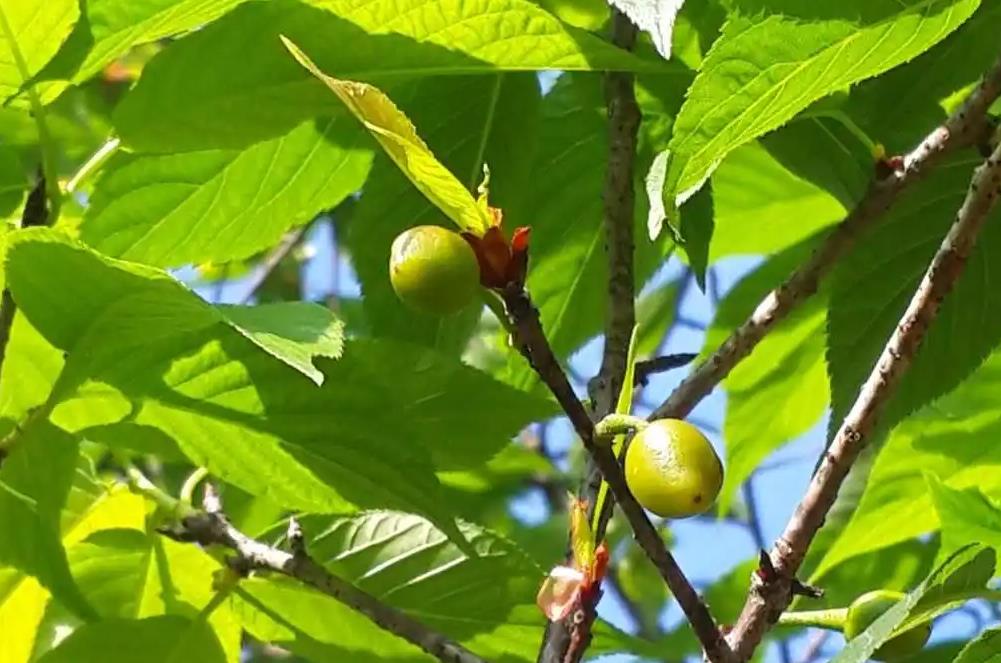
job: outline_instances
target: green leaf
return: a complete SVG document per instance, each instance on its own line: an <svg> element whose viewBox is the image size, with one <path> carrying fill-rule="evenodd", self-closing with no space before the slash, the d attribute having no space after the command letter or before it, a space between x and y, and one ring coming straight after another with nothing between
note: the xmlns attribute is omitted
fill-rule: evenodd
<svg viewBox="0 0 1001 663"><path fill-rule="evenodd" d="M723 383L727 396L724 430L727 454L727 470L719 501L721 512L727 511L737 490L765 457L815 424L828 406L829 394L824 357L825 342L824 327L826 308L826 293L822 292L808 300L766 336L754 353L738 364ZM803 242L775 256L747 276L730 291L720 303L702 349L702 358L707 357L752 313L766 293L783 281L797 264L807 256L813 242Z"/></svg>
<svg viewBox="0 0 1001 663"><path fill-rule="evenodd" d="M364 125L413 185L462 230L482 236L493 223L486 206L477 203L468 189L437 159L417 133L416 128L384 92L369 84L330 77L324 73L293 43L282 35L282 41L298 62L331 90Z"/></svg>
<svg viewBox="0 0 1001 663"><path fill-rule="evenodd" d="M970 87L980 79L997 57L995 37L1001 16L1001 4L994 2L982 2L971 18L933 48L911 61L889 72L852 88L844 110L869 136L873 136L894 155L911 149L936 126L966 97ZM919 79L921 86L913 85Z"/></svg>
<svg viewBox="0 0 1001 663"><path fill-rule="evenodd" d="M17 0L3 0L0 4L0 91L0 100L5 102L18 93L21 89L56 53L79 17L79 6L75 0L52 0L39 4Z"/></svg>
<svg viewBox="0 0 1001 663"><path fill-rule="evenodd" d="M1001 628L995 627L984 631L976 638L970 641L958 654L952 663L998 663L1001 659Z"/></svg>
<svg viewBox="0 0 1001 663"><path fill-rule="evenodd" d="M115 126L126 143L149 152L224 146L237 147L287 131L306 118L329 112L333 106L329 91L292 60L278 38L283 34L302 48L323 71L337 72L339 78L369 82L434 75L496 74L498 70L584 70L623 69L670 73L680 69L666 63L642 59L615 48L595 35L563 24L530 0L506 0L475 6L454 0L427 5L420 0L377 0L360 4L347 0L316 0L310 4L289 0L261 3L246 3L219 20L172 45L148 64L140 81L115 111Z"/></svg>
<svg viewBox="0 0 1001 663"><path fill-rule="evenodd" d="M984 585L993 575L995 566L995 555L992 550L971 544L954 553L928 576L923 583L881 616L867 629L847 644L845 648L832 659L832 663L862 663L900 627L914 622L915 618L919 619L932 616L943 606L949 605L956 597L972 590L982 589Z"/></svg>
<svg viewBox="0 0 1001 663"><path fill-rule="evenodd" d="M393 512L369 512L346 518L304 518L303 531L317 533L309 542L310 553L333 572L373 596L408 613L491 661L534 661L546 621L533 602L544 572L512 543L481 527L464 524L460 528L477 553L475 559L462 552L426 520L412 515ZM401 641L386 637L366 620L329 597L278 579L244 581L235 603L246 629L258 638L275 641L298 654L320 660L340 660L349 654L352 661L427 661L427 657ZM600 625L594 634L597 651L620 651L631 642L630 637Z"/></svg>
<svg viewBox="0 0 1001 663"><path fill-rule="evenodd" d="M639 359L651 357L657 352L666 333L673 323L679 289L679 281L670 281L640 296L636 304L637 333L636 348L636 355Z"/></svg>
<svg viewBox="0 0 1001 663"><path fill-rule="evenodd" d="M308 362L313 356L336 356L340 325L329 311L309 303L283 304L281 317L273 315L270 307L251 313L240 307L212 307L163 271L104 257L53 229L33 228L7 234L7 281L19 308L50 343L63 350L71 351L92 322L111 308L123 317L104 331L136 336L163 337L206 329L222 321L269 354L319 383L324 376ZM41 279L35 267L39 264L54 265ZM130 327L121 325L131 317L134 324ZM139 319L145 319L147 325L142 328ZM244 321L252 326L242 327Z"/></svg>
<svg viewBox="0 0 1001 663"><path fill-rule="evenodd" d="M23 314L16 313L12 325L4 359L0 372L0 429L4 434L18 422L24 419L31 409L45 402L63 365L62 353L46 341L31 325Z"/></svg>
<svg viewBox="0 0 1001 663"><path fill-rule="evenodd" d="M543 98L539 148L531 172L530 222L532 229L528 286L555 354L562 359L600 332L606 305L607 262L603 248L605 239L600 192L603 188L607 155L606 110L598 78L564 73L553 90ZM635 265L636 287L640 288L670 252L673 245L669 238L655 243L636 242ZM524 389L537 382L537 376L517 353L510 353L504 379ZM636 205L635 234L640 238L644 235L645 212ZM664 118L652 114L646 128L651 129Z"/></svg>
<svg viewBox="0 0 1001 663"><path fill-rule="evenodd" d="M81 589L104 619L139 619L165 614L178 615L195 619L215 595L212 577L224 567L199 546L177 542L138 529L124 528L109 528L96 531L68 551L72 571ZM229 660L239 660L241 627L227 602L214 608L207 620Z"/></svg>
<svg viewBox="0 0 1001 663"><path fill-rule="evenodd" d="M177 267L188 263L223 262L246 258L277 243L288 229L307 223L319 213L332 208L362 186L371 162L371 150L359 146L361 136L347 117L306 121L282 136L241 149L219 149L163 155L117 155L98 180L80 228L81 238L99 251L112 256L163 267Z"/></svg>
<svg viewBox="0 0 1001 663"><path fill-rule="evenodd" d="M828 359L832 397L832 425L837 426L856 398L860 385L868 376L947 231L966 194L973 166L981 162L981 157L964 153L937 168L922 185L905 196L887 215L857 242L854 249L840 261L832 277L828 333ZM904 416L957 385L979 366L1001 338L1001 292L991 280L1001 269L998 259L1001 242L1001 213L995 212L982 232L953 291L946 298L912 362L882 414L880 424L886 431Z"/></svg>
<svg viewBox="0 0 1001 663"><path fill-rule="evenodd" d="M154 663L222 663L227 659L213 631L201 620L171 615L163 615L139 620L110 619L86 625L77 630L56 647L40 658L38 663L133 663L138 660Z"/></svg>
<svg viewBox="0 0 1001 663"><path fill-rule="evenodd" d="M962 23L978 8L980 0L856 0L839 4L836 10L805 16L791 16L750 12L748 16L733 14L707 56L674 125L674 132L668 148L671 155L664 191L666 206L679 205L698 189L728 153L735 148L786 123L814 101L861 80L872 77L909 60L934 45Z"/></svg>
<svg viewBox="0 0 1001 663"><path fill-rule="evenodd" d="M680 245L691 268L700 289L704 291L709 250L714 228L714 210L711 186L707 185L703 190L696 194L682 212L680 222L680 236L682 240Z"/></svg>
<svg viewBox="0 0 1001 663"><path fill-rule="evenodd" d="M219 310L234 328L256 345L309 377L317 384L321 384L325 376L311 363L314 357L340 358L343 348L344 324L333 317L329 309L316 304L300 302L279 302L254 306L220 306Z"/></svg>
<svg viewBox="0 0 1001 663"><path fill-rule="evenodd" d="M78 471L61 515L62 543L68 548L95 530L110 527L142 527L145 514L143 500L120 486L110 490L95 481L84 472ZM34 579L10 568L0 568L0 623L4 624L5 632L23 634L16 638L7 638L4 642L4 663L30 663L38 652L52 641L46 639L48 632L43 632L46 606L52 607L49 592ZM77 618L70 616L71 621Z"/></svg>
<svg viewBox="0 0 1001 663"><path fill-rule="evenodd" d="M5 217L15 211L21 202L28 185L20 159L15 151L6 145L0 145L0 217Z"/></svg>
<svg viewBox="0 0 1001 663"><path fill-rule="evenodd" d="M194 30L212 21L245 0L147 0L141 3L134 3L127 0L89 0L82 6L83 14L61 50L40 74L39 79L66 79L78 84L98 74L102 68L135 46Z"/></svg>
<svg viewBox="0 0 1001 663"><path fill-rule="evenodd" d="M534 218L524 212L531 187L530 170L538 127L540 91L535 75L518 73L486 76L445 77L423 80L412 86L395 88L393 94L402 109L419 125L430 148L450 171L457 174L467 189L474 189L482 177L484 162L491 168L491 203L504 210L505 228L534 223ZM402 304L390 285L388 265L391 244L397 235L412 226L423 224L449 225L440 212L422 196L388 159L380 155L376 160L362 196L346 223L346 242L364 294L363 304L372 335L419 343L449 354L459 354L465 347L483 306L479 300L461 313L444 318L414 312Z"/></svg>
<svg viewBox="0 0 1001 663"><path fill-rule="evenodd" d="M951 552L972 541L991 546L1001 551L1001 509L989 499L976 487L959 490L951 488L932 473L926 473L925 477L939 520L942 524L942 545L940 554Z"/></svg>
<svg viewBox="0 0 1001 663"><path fill-rule="evenodd" d="M43 422L24 429L0 469L0 522L18 535L0 538L0 564L8 565L34 577L68 607L84 618L93 618L94 612L80 593L70 574L60 534L60 514L68 496L78 455L77 441L57 427Z"/></svg>
<svg viewBox="0 0 1001 663"><path fill-rule="evenodd" d="M767 143L751 142L733 151L713 174L712 184L715 219L709 258L710 264L730 255L747 254L769 254L783 250L804 240L841 219L845 210L834 197L811 182L790 171L766 149ZM784 133L784 128L772 136L777 137Z"/></svg>
<svg viewBox="0 0 1001 663"><path fill-rule="evenodd" d="M854 556L882 548L940 528L940 522L924 477L925 472L932 472L951 488L962 489L975 486L992 499L1001 498L1001 473L992 469L1001 463L1001 451L991 441L1001 434L1001 411L997 409L996 395L1001 387L1001 354L996 353L972 376L953 392L921 410L898 425L881 449L871 470L863 496L846 524L818 567L819 574ZM895 523L893 528L884 527L887 522Z"/></svg>

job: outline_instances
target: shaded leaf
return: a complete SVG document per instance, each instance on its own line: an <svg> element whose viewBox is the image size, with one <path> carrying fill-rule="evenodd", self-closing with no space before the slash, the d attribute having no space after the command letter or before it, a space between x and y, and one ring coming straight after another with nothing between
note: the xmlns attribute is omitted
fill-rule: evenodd
<svg viewBox="0 0 1001 663"><path fill-rule="evenodd" d="M996 663L1001 660L1001 628L995 627L984 631L977 637L969 642L959 653L952 663Z"/></svg>
<svg viewBox="0 0 1001 663"><path fill-rule="evenodd" d="M497 70L580 69L628 69L670 73L678 70L667 63L641 59L615 48L597 36L563 24L529 0L507 0L474 6L455 0L427 4L420 0L374 0L360 4L349 0L315 0L309 4L290 0L245 4L204 29L179 41L151 60L140 81L115 112L115 125L126 144L149 151L240 146L287 131L306 118L331 111L332 101L328 90L291 59L278 36L287 36L313 58L321 70L333 72L346 79L381 83L382 79L431 75L496 74ZM172 103L182 97L185 104Z"/></svg>

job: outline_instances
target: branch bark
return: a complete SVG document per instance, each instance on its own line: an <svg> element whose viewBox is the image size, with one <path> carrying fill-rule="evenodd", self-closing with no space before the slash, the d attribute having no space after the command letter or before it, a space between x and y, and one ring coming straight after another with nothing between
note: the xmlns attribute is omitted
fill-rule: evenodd
<svg viewBox="0 0 1001 663"><path fill-rule="evenodd" d="M1000 57L965 103L902 159L899 167L873 179L863 197L807 261L784 282L763 299L749 318L730 335L710 357L695 369L651 415L649 419L668 418L683 418L730 373L737 363L750 354L753 349L778 322L785 318L804 300L816 291L820 283L837 261L852 245L862 229L878 220L896 201L902 192L920 179L949 152L985 141L991 125L987 118L987 110L1001 91L1001 59Z"/></svg>
<svg viewBox="0 0 1001 663"><path fill-rule="evenodd" d="M788 606L792 598L792 583L809 546L834 502L840 487L870 434L874 431L882 409L912 361L943 300L960 276L982 226L1001 194L1001 145L975 171L968 193L953 223L877 362L824 456L805 494L782 534L773 547L770 556L774 573L753 575L750 593L740 618L727 638L740 660L748 660L768 629Z"/></svg>
<svg viewBox="0 0 1001 663"><path fill-rule="evenodd" d="M671 590L692 626L704 649L708 660L714 663L728 663L732 661L732 653L702 599L685 576L644 511L628 489L622 469L610 446L597 443L592 419L574 391L551 349L541 326L538 312L521 286L512 285L501 293L514 327L516 341L525 356L556 398L567 415L590 457L608 484L611 492L631 526L637 543L645 552ZM557 654L544 646L539 658Z"/></svg>
<svg viewBox="0 0 1001 663"><path fill-rule="evenodd" d="M634 174L638 131L641 120L641 113L635 95L633 74L626 72L606 72L604 76L605 97L608 116L608 153L603 191L603 215L608 271L603 357L599 373L588 385L593 404L591 416L597 420L612 412L626 372L630 339L635 322L634 251L634 213L635 201ZM541 663L564 663L572 646L572 624L562 623L548 623L538 659ZM637 35L637 27L623 14L613 7L611 15L611 42L622 50L633 50ZM593 518L602 478L598 464L589 459L580 484L579 495L588 505L588 519ZM596 538L600 541L614 504L611 494L603 505ZM596 606L590 605L587 611L593 615ZM578 660L579 656L571 654L570 660Z"/></svg>
<svg viewBox="0 0 1001 663"><path fill-rule="evenodd" d="M308 555L300 530L294 520L290 524L290 552L262 543L244 534L231 524L222 511L218 498L207 484L204 510L190 509L180 517L180 528L161 530L164 534L182 541L197 543L202 546L219 545L235 551L237 555L230 565L242 575L254 570L273 572L293 578L329 596L363 614L379 627L400 637L445 663L487 663L477 655L401 611L383 602L328 571Z"/></svg>

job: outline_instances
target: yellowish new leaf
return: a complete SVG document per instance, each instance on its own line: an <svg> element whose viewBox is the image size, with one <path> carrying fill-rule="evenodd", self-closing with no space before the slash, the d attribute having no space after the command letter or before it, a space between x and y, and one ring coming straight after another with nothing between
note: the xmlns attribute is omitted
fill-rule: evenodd
<svg viewBox="0 0 1001 663"><path fill-rule="evenodd" d="M480 206L463 184L438 160L419 136L411 122L381 90L367 83L337 79L326 75L291 41L282 36L282 41L298 62L312 74L327 85L372 134L390 157L421 192L449 218L463 229L482 235L491 225L490 218L484 206Z"/></svg>

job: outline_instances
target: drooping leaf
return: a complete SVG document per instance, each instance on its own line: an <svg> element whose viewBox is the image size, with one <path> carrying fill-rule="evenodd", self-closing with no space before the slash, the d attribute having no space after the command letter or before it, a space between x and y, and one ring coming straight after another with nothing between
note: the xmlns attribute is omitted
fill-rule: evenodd
<svg viewBox="0 0 1001 663"><path fill-rule="evenodd" d="M855 0L821 11L754 1L740 13L731 16L707 57L674 125L664 192L665 206L679 205L698 189L731 150L784 124L812 102L832 92L892 68L927 50L964 22L979 7L979 0L878 0Z"/></svg>
<svg viewBox="0 0 1001 663"><path fill-rule="evenodd" d="M22 429L13 448L0 466L0 521L13 535L0 538L0 562L34 578L79 616L90 619L94 616L94 611L81 594L70 574L60 534L60 515L69 493L78 456L77 442L64 431L44 422Z"/></svg>
<svg viewBox="0 0 1001 663"><path fill-rule="evenodd" d="M765 337L752 354L737 365L723 383L727 396L724 432L727 455L727 471L719 499L720 509L726 512L737 490L763 459L775 450L807 430L819 420L828 403L829 395L824 357L824 325L826 309L826 292L809 299ZM808 255L813 241L806 241L776 255L737 284L720 303L702 349L703 358L714 352L733 330L747 319L768 291L777 286Z"/></svg>
<svg viewBox="0 0 1001 663"><path fill-rule="evenodd" d="M1001 628L996 627L985 630L977 637L969 642L959 653L952 663L998 663L1001 659Z"/></svg>
<svg viewBox="0 0 1001 663"><path fill-rule="evenodd" d="M194 30L210 22L245 0L146 0L140 3L134 3L127 0L89 0L82 7L83 13L60 52L41 72L39 79L66 79L79 84L94 76L106 65L136 46Z"/></svg>
<svg viewBox="0 0 1001 663"><path fill-rule="evenodd" d="M138 83L115 112L115 126L126 143L146 151L238 147L288 131L304 119L329 112L335 106L329 92L292 59L278 38L283 34L302 48L322 71L336 72L339 78L379 83L392 78L440 75L496 74L498 70L581 69L629 69L668 73L679 70L666 63L642 59L615 48L597 36L563 24L530 0L511 0L475 6L454 0L427 5L418 0L380 0L358 4L350 0L314 0L308 4L292 0L245 4L204 29L179 41L152 60ZM171 100L185 98L183 105Z"/></svg>
<svg viewBox="0 0 1001 663"><path fill-rule="evenodd" d="M157 266L175 267L190 263L225 262L245 258L276 244L286 230L303 225L361 187L371 163L371 150L360 146L362 138L353 123L343 116L305 122L282 136L241 149L218 149L162 155L119 155L105 167L104 175L98 180L79 232L83 240L104 254Z"/></svg>
<svg viewBox="0 0 1001 663"><path fill-rule="evenodd" d="M481 235L493 224L487 210L475 200L470 192L433 154L418 134L415 127L384 92L369 84L330 77L325 74L293 43L283 36L283 42L295 59L315 77L324 83L366 127L388 155L413 184L420 191L462 230Z"/></svg>
<svg viewBox="0 0 1001 663"><path fill-rule="evenodd" d="M204 620L168 615L162 615L138 620L110 619L86 625L78 629L57 646L39 659L39 663L131 663L140 660L156 663L225 663L225 655L214 633Z"/></svg>
<svg viewBox="0 0 1001 663"><path fill-rule="evenodd" d="M973 168L981 159L975 155L962 153L941 166L918 188L913 190L861 239L839 264L832 277L827 353L832 395L832 426L837 426L850 407L904 311L965 196ZM935 320L881 416L880 425L888 429L900 419L936 397L950 390L976 369L1001 339L1001 300L991 278L1001 270L997 262L1001 240L1001 212L994 212L983 230L954 289L943 302Z"/></svg>
<svg viewBox="0 0 1001 663"><path fill-rule="evenodd" d="M536 223L525 207L532 188L530 168L538 126L540 90L535 75L514 73L488 76L443 77L423 80L406 90L399 86L393 97L414 121L434 153L468 190L474 190L483 176L483 163L488 164L491 171L490 202L504 211L504 228L509 235L511 227ZM346 242L364 294L363 304L372 335L398 339L429 346L449 354L459 354L464 349L483 306L478 300L456 316L440 317L417 313L404 306L391 287L388 267L391 244L397 235L410 227L426 224L451 225L426 197L420 194L389 159L380 156L375 162L363 194L346 224Z"/></svg>
<svg viewBox="0 0 1001 663"><path fill-rule="evenodd" d="M942 607L955 602L955 597L964 595L971 590L983 589L984 584L993 576L995 565L995 555L991 549L972 544L957 551L932 572L919 586L881 616L868 628L849 642L843 650L832 659L832 663L864 663L877 648L890 638L898 627L912 623L915 619L930 618Z"/></svg>
<svg viewBox="0 0 1001 663"><path fill-rule="evenodd" d="M55 54L72 29L79 16L79 4L73 0L54 0L41 3L25 2L18 0L4 0L0 5L0 100L5 102L18 93L21 89Z"/></svg>
<svg viewBox="0 0 1001 663"><path fill-rule="evenodd" d="M884 548L897 542L940 529L940 522L924 477L925 472L933 473L950 488L958 490L975 486L991 499L1001 499L1001 474L993 469L1001 460L1001 451L989 442L1001 432L1001 414L998 410L995 396L1001 382L1001 356L995 354L972 376L953 392L911 416L897 426L879 452L860 501L818 567L819 574L854 556Z"/></svg>

